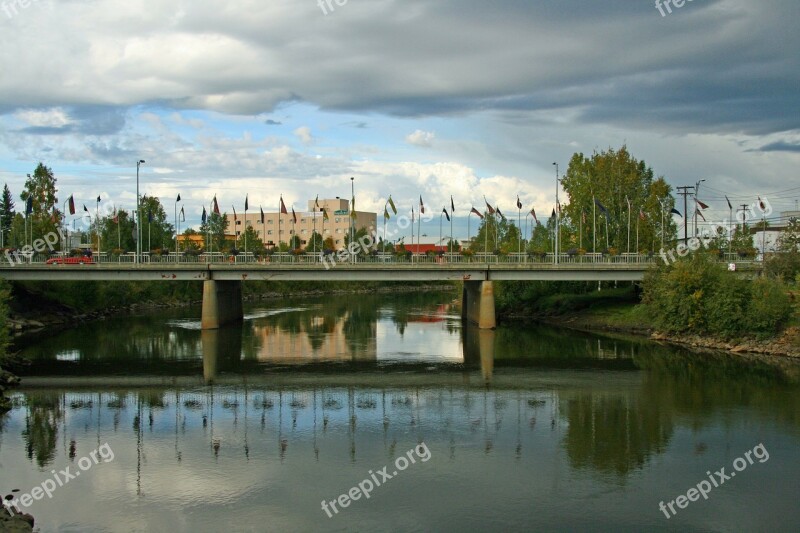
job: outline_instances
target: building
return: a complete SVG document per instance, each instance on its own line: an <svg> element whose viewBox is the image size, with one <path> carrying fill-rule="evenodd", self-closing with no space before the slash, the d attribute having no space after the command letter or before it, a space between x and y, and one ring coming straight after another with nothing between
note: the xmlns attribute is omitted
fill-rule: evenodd
<svg viewBox="0 0 800 533"><path fill-rule="evenodd" d="M229 237L238 239L247 226L251 226L266 247L271 248L282 242L287 243L296 234L300 239L301 246L305 247L315 230L325 239L332 238L335 248L340 249L345 248L345 237L351 229L351 221L354 231L365 227L369 233L376 229L377 213L355 211L353 220L350 215L349 200L336 198L319 200L319 207L315 207L315 200L308 200L308 210L295 213L296 223L293 218L291 205L288 209L288 215L277 212L265 212L262 221L260 209L245 215L239 213L235 216L227 213ZM327 214L327 221L323 214L323 208Z"/></svg>

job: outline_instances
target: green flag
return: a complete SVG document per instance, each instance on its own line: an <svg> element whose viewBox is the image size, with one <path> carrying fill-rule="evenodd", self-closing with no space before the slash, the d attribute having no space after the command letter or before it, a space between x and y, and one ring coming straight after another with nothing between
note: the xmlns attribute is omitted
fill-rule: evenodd
<svg viewBox="0 0 800 533"><path fill-rule="evenodd" d="M397 214L397 209L390 194L390 196L388 200L389 205L395 215Z"/></svg>

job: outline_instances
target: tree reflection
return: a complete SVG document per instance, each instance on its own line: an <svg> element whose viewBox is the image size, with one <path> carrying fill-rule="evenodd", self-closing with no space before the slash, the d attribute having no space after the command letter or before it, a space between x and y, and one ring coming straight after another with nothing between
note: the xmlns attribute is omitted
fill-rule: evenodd
<svg viewBox="0 0 800 533"><path fill-rule="evenodd" d="M25 428L22 435L26 445L27 457L31 460L35 459L38 466L43 468L51 463L55 457L58 432L58 426L64 417L60 393L28 395L28 407Z"/></svg>

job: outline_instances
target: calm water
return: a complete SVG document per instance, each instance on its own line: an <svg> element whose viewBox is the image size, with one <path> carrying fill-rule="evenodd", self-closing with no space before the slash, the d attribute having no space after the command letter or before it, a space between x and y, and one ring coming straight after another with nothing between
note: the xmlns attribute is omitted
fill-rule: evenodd
<svg viewBox="0 0 800 533"><path fill-rule="evenodd" d="M644 341L609 338L550 328L519 325L485 333L461 327L453 294L342 296L274 301L247 306L244 326L212 332L200 332L197 308L115 319L25 340L18 348L33 362L26 370L25 387L14 393L15 408L0 420L0 490L27 492L66 469L82 474L29 507L42 531L464 531L582 530L797 531L800 519L797 503L800 467L800 366L793 361L697 354ZM724 467L729 479L681 509L676 499ZM337 513L321 507L352 490L359 500L336 502ZM672 502L676 513L667 519L658 502ZM87 457L100 446L102 454L96 464ZM737 472L732 465L740 456L747 466ZM368 500L353 487L368 489L373 484Z"/></svg>

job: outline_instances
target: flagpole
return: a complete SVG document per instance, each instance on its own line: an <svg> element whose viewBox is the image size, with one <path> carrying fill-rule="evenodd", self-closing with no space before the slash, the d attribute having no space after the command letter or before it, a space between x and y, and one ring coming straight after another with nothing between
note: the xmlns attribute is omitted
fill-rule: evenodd
<svg viewBox="0 0 800 533"><path fill-rule="evenodd" d="M596 252L596 200L594 196L593 197L593 240L592 253L595 254Z"/></svg>
<svg viewBox="0 0 800 533"><path fill-rule="evenodd" d="M641 219L641 215L637 218L636 237L636 252L638 255L639 249L639 224Z"/></svg>
<svg viewBox="0 0 800 533"><path fill-rule="evenodd" d="M99 215L99 199L100 197L98 195L98 200L96 206L96 218L97 236L97 240L98 244L97 246L98 258L99 260L100 248L100 238ZM31 233L31 239L32 237L32 231Z"/></svg>
<svg viewBox="0 0 800 533"><path fill-rule="evenodd" d="M521 251L521 218L521 207L519 207L519 197L518 199L518 257ZM519 258L519 256L518 258L517 256L517 261Z"/></svg>
<svg viewBox="0 0 800 533"><path fill-rule="evenodd" d="M628 205L628 218L627 239L627 253L630 254L630 225L631 227L630 214L631 206L630 201L626 195L626 201Z"/></svg>
<svg viewBox="0 0 800 533"><path fill-rule="evenodd" d="M281 240L280 242L281 234L281 229L282 207L283 203L282 199L282 195L281 194L278 212L279 221L278 228L278 251L280 254L280 246Z"/></svg>
<svg viewBox="0 0 800 533"><path fill-rule="evenodd" d="M583 238L582 229L582 225L584 216L584 212L582 209L581 216L579 223L579 236L580 234L579 243L579 248L582 249L582 236Z"/></svg>
<svg viewBox="0 0 800 533"><path fill-rule="evenodd" d="M442 235L442 216L444 213L446 209L446 207L443 207L443 211L440 214L440 222L439 245L441 245Z"/></svg>
<svg viewBox="0 0 800 533"><path fill-rule="evenodd" d="M247 261L247 218L248 198L246 194L246 198L244 212L244 240L245 250L244 248L245 256L245 261Z"/></svg>
<svg viewBox="0 0 800 533"><path fill-rule="evenodd" d="M117 214L118 235L118 249L122 250L121 249L121 228L119 216L119 211Z"/></svg>
<svg viewBox="0 0 800 533"><path fill-rule="evenodd" d="M454 205L451 195L451 203L450 232L450 236L448 242L448 250L451 255L453 251L452 243L454 239L453 232Z"/></svg>
<svg viewBox="0 0 800 533"><path fill-rule="evenodd" d="M177 203L179 202L180 194L179 194L174 204L174 213L175 225L176 257L179 252L178 245L178 236L179 232L178 228L177 207Z"/></svg>

